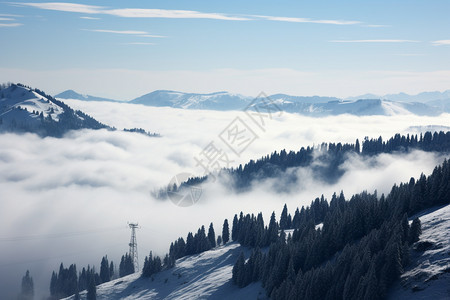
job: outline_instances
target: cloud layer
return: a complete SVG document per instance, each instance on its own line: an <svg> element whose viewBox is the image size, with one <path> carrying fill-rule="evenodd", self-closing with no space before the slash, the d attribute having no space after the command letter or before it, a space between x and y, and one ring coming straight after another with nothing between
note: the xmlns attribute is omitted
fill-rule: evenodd
<svg viewBox="0 0 450 300"><path fill-rule="evenodd" d="M393 183L407 181L412 176L417 177L422 172L429 173L443 158L430 153L415 152L406 156L381 155L368 161L351 158L344 167L348 172L335 185L326 185L306 176L290 193L276 194L271 187L276 181L256 185L251 192L234 196L221 184L206 184L204 194L198 204L188 208L180 208L167 201L154 200L150 195L151 191L168 183L173 176L182 172L202 174L194 159L211 141L227 152L218 135L237 115L246 121L242 112L189 111L165 108L155 108L122 103L88 102L70 100L66 102L75 109L81 109L101 121L118 128L141 127L148 131L162 133L162 138L151 138L135 133L99 131L86 131L72 132L62 139L47 138L42 139L30 134L20 135L0 134L0 211L4 213L0 219L0 282L4 285L16 287L27 268L31 270L39 294L47 293L51 271L57 269L61 260L66 264L76 262L78 267L95 264L98 268L101 257L106 254L115 262L128 250L129 232L126 221L137 221L142 227L138 232L139 255L142 260L151 249L161 256L171 241L212 221L218 234L224 218L231 218L240 211L255 213L262 211L267 222L270 212L276 211L278 217L283 204L287 203L291 213L298 205L306 205L322 193L329 199L332 192L343 190L347 196L363 190L388 192ZM258 132L259 138L239 157L228 154L236 165L280 149L297 150L301 147L326 142L354 142L355 138L374 137L381 135L386 138L398 132L405 133L406 127L435 124L450 126L449 115L434 118L405 116L389 117L363 117L345 116L316 119L286 113L268 122L265 132ZM296 169L289 171L309 175L309 169Z"/></svg>
<svg viewBox="0 0 450 300"><path fill-rule="evenodd" d="M21 6L27 6L40 9L67 12L90 14L102 14L128 18L158 18L181 19L207 19L231 21L245 21L262 20L288 22L299 23L313 23L320 24L343 25L350 25L359 24L362 23L358 21L338 20L318 20L307 18L283 17L272 16L252 15L225 14L223 13L209 13L187 10L150 9L136 8L109 9L105 7L72 3L58 3L54 2L40 3L22 3L14 2L10 4Z"/></svg>

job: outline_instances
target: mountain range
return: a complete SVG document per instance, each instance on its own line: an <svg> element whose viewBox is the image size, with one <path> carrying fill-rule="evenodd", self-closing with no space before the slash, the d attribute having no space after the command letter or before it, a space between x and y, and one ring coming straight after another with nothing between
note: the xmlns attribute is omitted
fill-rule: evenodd
<svg viewBox="0 0 450 300"><path fill-rule="evenodd" d="M218 92L206 94L188 93L164 90L157 90L127 102L130 103L156 107L168 107L184 109L196 109L225 111L232 110L242 110L254 105L255 101L261 100L275 104L280 110L292 113L296 113L307 116L320 117L334 115L349 114L361 116L372 115L388 115L409 114L435 116L445 112L450 112L450 91L440 92L427 92L412 96L403 93L394 95L379 96L368 94L357 97L342 99L334 97L308 96L294 96L283 94L276 94L269 96L261 95L257 98L225 92ZM60 99L73 99L87 101L117 101L93 96L86 96L69 90L54 96Z"/></svg>

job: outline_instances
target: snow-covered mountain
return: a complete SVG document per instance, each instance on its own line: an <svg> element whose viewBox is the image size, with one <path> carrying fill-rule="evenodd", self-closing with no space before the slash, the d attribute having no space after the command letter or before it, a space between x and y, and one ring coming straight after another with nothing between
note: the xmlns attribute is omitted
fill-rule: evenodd
<svg viewBox="0 0 450 300"><path fill-rule="evenodd" d="M398 102L387 100L375 99L341 100L337 98L313 96L309 97L292 96L283 94L276 94L268 97L265 101L275 104L282 111L316 117L320 117L332 115L349 114L361 116L374 115L393 115L404 114L427 115L438 115L443 112L450 112L450 106L440 105L432 105L416 102ZM242 110L258 101L254 102L254 98L226 92L220 92L209 94L201 94L185 93L173 91L155 91L130 101L130 103L143 104L148 106L181 108L186 109L227 110Z"/></svg>
<svg viewBox="0 0 450 300"><path fill-rule="evenodd" d="M143 278L137 273L108 282L97 286L97 299L101 300L105 299L127 299L131 300L138 299L267 299L260 282L254 283L241 289L231 283L232 268L242 250L248 258L250 250L234 242L196 255L185 257L177 260L174 268L157 273L150 278ZM450 204L442 208L420 216L422 227L422 234L419 241L413 245L413 256L411 264L401 277L401 282L393 287L389 295L389 299L447 299L450 295L450 287L447 283L450 279L449 267L450 263ZM80 299L86 299L86 290L80 293ZM65 299L73 300L74 296Z"/></svg>
<svg viewBox="0 0 450 300"><path fill-rule="evenodd" d="M377 115L395 115L404 114L427 115L437 115L443 112L437 108L421 103L403 103L377 99L362 99L364 100L348 101L334 101L314 103L302 102L281 102L275 99L275 103L279 106L281 110L293 113L297 113L309 116L318 117L334 115L349 114L360 116Z"/></svg>
<svg viewBox="0 0 450 300"><path fill-rule="evenodd" d="M178 259L175 267L153 275L152 278L142 278L141 273L137 273L111 281L107 283L97 286L97 300L103 300L126 299L130 300L139 299L228 299L232 300L237 299L266 299L265 292L260 283L253 283L246 287L241 289L231 283L232 274L232 269L241 251L247 252L246 255L249 256L249 250L236 243L229 243L224 246L220 246L208 251L199 254ZM80 299L86 299L86 290L80 293ZM74 296L65 299L73 300Z"/></svg>
<svg viewBox="0 0 450 300"><path fill-rule="evenodd" d="M60 136L69 130L80 129L84 128L95 129L105 128L108 127L80 111L75 111L61 101L57 100L41 91L37 89L33 89L20 84L12 84L0 90L0 131L25 132L32 132L37 133L43 136Z"/></svg>
<svg viewBox="0 0 450 300"><path fill-rule="evenodd" d="M165 106L176 108L191 109L222 110L240 110L245 108L253 98L237 94L233 94L226 92L219 92L208 94L201 94L187 93L172 91L158 90L142 96L130 101L130 103L141 104L160 107Z"/></svg>
<svg viewBox="0 0 450 300"><path fill-rule="evenodd" d="M367 94L354 97L349 97L345 99L348 100L371 99L385 99L398 102L419 102L426 103L431 101L442 100L450 100L450 90L447 90L443 92L436 91L432 92L424 92L414 95L410 95L405 93L391 94L381 95Z"/></svg>
<svg viewBox="0 0 450 300"><path fill-rule="evenodd" d="M78 93L73 90L67 90L65 91L60 93L54 96L55 98L62 99L73 99L87 101L102 101L117 102L121 102L118 100L116 100L105 98L89 95L85 95Z"/></svg>
<svg viewBox="0 0 450 300"><path fill-rule="evenodd" d="M349 114L361 116L376 115L388 115L409 114L434 116L446 112L450 112L450 90L445 92L430 92L422 93L413 97L403 93L395 95L394 99L389 98L388 95L380 97L372 94L368 94L357 97L352 97L345 100L334 97L308 96L294 96L283 94L275 94L270 96L264 101L276 104L280 110L315 117L321 117L333 115ZM148 106L188 109L217 110L221 111L236 110L243 110L253 103L257 103L257 98L225 92L219 92L207 94L188 93L164 90L157 90L130 101L127 103L140 104ZM117 101L109 99L87 95L82 95L72 90L68 90L55 96L60 99L73 99L87 101ZM425 103L425 99L435 99Z"/></svg>

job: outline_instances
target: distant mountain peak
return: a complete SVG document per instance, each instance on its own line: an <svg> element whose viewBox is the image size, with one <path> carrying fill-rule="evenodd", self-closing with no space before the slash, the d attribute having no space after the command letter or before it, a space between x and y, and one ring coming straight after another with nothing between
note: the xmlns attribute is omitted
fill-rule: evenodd
<svg viewBox="0 0 450 300"><path fill-rule="evenodd" d="M69 89L54 96L55 98L64 99L70 99L88 101L100 101L117 102L121 102L118 100L111 99L99 97L86 94L81 94L73 90Z"/></svg>

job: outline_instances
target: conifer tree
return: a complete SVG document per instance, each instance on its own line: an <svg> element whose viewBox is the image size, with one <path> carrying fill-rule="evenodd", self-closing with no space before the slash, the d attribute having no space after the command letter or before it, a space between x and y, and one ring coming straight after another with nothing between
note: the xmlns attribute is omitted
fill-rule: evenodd
<svg viewBox="0 0 450 300"><path fill-rule="evenodd" d="M91 278L88 284L87 293L87 300L96 300L97 295L96 294L96 287L94 278Z"/></svg>
<svg viewBox="0 0 450 300"><path fill-rule="evenodd" d="M215 234L213 226L213 223L210 223L209 229L208 232L208 239L210 247L211 248L217 247L216 246L216 241Z"/></svg>
<svg viewBox="0 0 450 300"><path fill-rule="evenodd" d="M21 286L21 292L19 295L18 299L21 300L32 300L34 296L34 286L33 279L30 275L29 269L28 271L27 269L25 276L23 276Z"/></svg>
<svg viewBox="0 0 450 300"><path fill-rule="evenodd" d="M412 244L418 241L420 236L422 232L421 227L421 223L419 219L420 218L415 218L412 223L410 228L409 237L409 243Z"/></svg>
<svg viewBox="0 0 450 300"><path fill-rule="evenodd" d="M100 278L102 283L109 282L111 277L110 273L110 269L107 256L104 256L102 259L100 269Z"/></svg>
<svg viewBox="0 0 450 300"><path fill-rule="evenodd" d="M228 243L230 237L229 230L229 226L228 221L229 220L225 219L223 224L222 235L222 239L224 246L227 242Z"/></svg>

